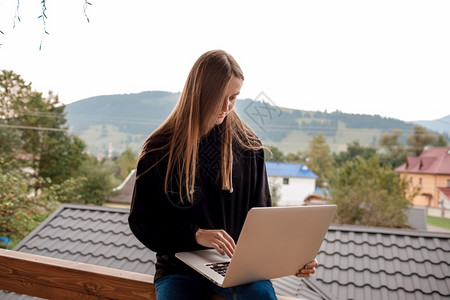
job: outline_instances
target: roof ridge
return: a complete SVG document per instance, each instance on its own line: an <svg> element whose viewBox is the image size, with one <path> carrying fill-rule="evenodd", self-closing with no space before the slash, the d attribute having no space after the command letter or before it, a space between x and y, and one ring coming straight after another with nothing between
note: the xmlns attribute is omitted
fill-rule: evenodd
<svg viewBox="0 0 450 300"><path fill-rule="evenodd" d="M68 229L70 228L74 230L79 230L83 232L92 231L90 232L94 232L111 233L109 232L115 233L119 233L112 230L106 230L106 231L102 229L96 230L89 228L86 229L81 227L77 228L74 228L70 226L55 225L51 224L47 224L47 226L54 228L59 228ZM127 236L133 235L132 234L132 232L119 231L122 233Z"/></svg>
<svg viewBox="0 0 450 300"><path fill-rule="evenodd" d="M367 244L370 246L378 246L378 245L390 247L394 244L387 244L377 241L376 243L372 243L368 241L356 242L352 240L347 241L345 242L338 239L333 240L325 238L325 241L332 243L338 242L342 244L348 244L352 243L356 245L362 245ZM400 246L397 244L395 244L398 248L402 249L411 248L414 250L419 250L424 249L432 251L439 250L445 251L449 251L448 249L444 249L440 246L432 248L422 245L419 247L415 247L410 244L405 244L405 246Z"/></svg>
<svg viewBox="0 0 450 300"><path fill-rule="evenodd" d="M381 284L377 286L369 284L358 285L353 282L348 281L347 283L344 283L340 281L334 279L334 280L326 283L329 284L334 283L339 285L346 286L352 285L356 287L361 288L368 287L372 289L379 289L384 288L390 291L395 291L402 290L407 293L415 293L417 292L422 293L426 295L431 295L435 293L441 296L448 296L448 294L444 294L436 290L426 291L416 288L412 290L407 290L406 288L402 287L398 287L394 289L384 284ZM317 279L320 281L325 282L321 279Z"/></svg>
<svg viewBox="0 0 450 300"><path fill-rule="evenodd" d="M125 243L115 244L117 243L112 242L106 243L103 241L94 242L93 240L89 240L85 241L81 239L74 239L68 238L54 237L47 235L36 234L40 237L52 240L68 241L75 242L81 241L79 242L87 243L96 244L94 245L102 244L106 246L112 245L117 246L125 246L128 248L134 248L132 247L139 249L148 249L144 246L140 247L139 246L138 244L134 245L131 245L131 246Z"/></svg>
<svg viewBox="0 0 450 300"><path fill-rule="evenodd" d="M421 278L426 278L433 277L436 279L441 280L450 279L450 275L446 275L442 277L439 277L434 274L428 273L427 275L423 276L422 276L418 273L414 273L410 275L399 271L389 272L383 269L379 269L378 273L384 273L387 275L392 275L401 274L399 275L410 277L414 275L414 274ZM318 267L321 267L327 270L331 270L336 268L342 271L348 270L351 269L355 271L360 272L367 271L373 273L373 270L370 269L365 267L362 269L356 269L355 267L351 266L347 268L343 268L339 266L330 267L326 267L322 265Z"/></svg>
<svg viewBox="0 0 450 300"><path fill-rule="evenodd" d="M22 247L29 249L29 250L36 249L40 251L44 250L48 252L57 252L61 254L68 253L73 254L71 255L78 254L79 254L83 256L87 256L96 257L94 258L102 257L106 259L114 258L118 260L123 260L125 259L129 261L129 262L133 262L138 261L142 263L146 263L149 261L145 261L139 258L134 259L130 259L127 257L120 258L114 255L108 256L107 256L103 254L95 255L91 253L83 253L79 251L75 251L75 252L69 250L63 251L62 251L58 249L50 250L47 248L40 248L36 246L30 247L29 247L25 245ZM149 260L155 264L157 263L151 260Z"/></svg>
<svg viewBox="0 0 450 300"><path fill-rule="evenodd" d="M395 228L384 227L366 226L359 225L337 224L331 224L328 231L342 231L353 232L373 234L385 234L394 235L411 236L427 238L439 238L450 239L450 233L444 232L436 232L416 230L409 229Z"/></svg>
<svg viewBox="0 0 450 300"><path fill-rule="evenodd" d="M129 213L129 209L116 207L108 206L103 206L84 204L80 204L64 203L59 206L62 208L85 210L98 211L112 212L119 213L124 213L128 214Z"/></svg>
<svg viewBox="0 0 450 300"><path fill-rule="evenodd" d="M437 262L434 262L429 259L426 259L419 261L413 258L403 259L402 259L398 257L388 258L384 256L383 258L387 261L391 261L398 260L401 262L408 262L413 261L417 263L429 262L430 263L435 265L438 264L445 264L449 266L450 268L450 263L444 260L441 260ZM380 257L378 256L364 255L356 255L353 253L343 254L339 252L334 251L331 253L325 252L327 251L320 250L318 254L325 253L323 254L330 255L338 255L342 257L346 257L353 256L357 258L360 258L367 257L371 259L377 259Z"/></svg>
<svg viewBox="0 0 450 300"><path fill-rule="evenodd" d="M84 221L90 220L95 222L99 221L106 223L106 222L115 224L119 223L123 224L127 224L129 223L121 220L108 220L105 222L105 220L99 219L95 219L91 217L86 217L76 216L78 217L70 216L64 216L60 214L58 217L65 218L69 218L75 220L80 219Z"/></svg>

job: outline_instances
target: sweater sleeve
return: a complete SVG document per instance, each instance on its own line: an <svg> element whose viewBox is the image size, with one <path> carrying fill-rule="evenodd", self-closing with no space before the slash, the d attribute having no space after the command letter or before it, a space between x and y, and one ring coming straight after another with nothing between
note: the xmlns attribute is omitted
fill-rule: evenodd
<svg viewBox="0 0 450 300"><path fill-rule="evenodd" d="M195 239L195 234L198 228L196 225L182 220L175 214L176 210L169 204L164 191L164 177L159 174L157 166L152 168L144 174L142 173L150 167L148 160L144 157L138 164L136 175L137 177L134 188L130 213L128 220L130 228L137 239L150 249L156 252L165 253L172 253L200 248Z"/></svg>
<svg viewBox="0 0 450 300"><path fill-rule="evenodd" d="M255 182L253 191L253 207L267 207L272 205L270 191L265 162L264 157L264 153L263 149L256 152Z"/></svg>

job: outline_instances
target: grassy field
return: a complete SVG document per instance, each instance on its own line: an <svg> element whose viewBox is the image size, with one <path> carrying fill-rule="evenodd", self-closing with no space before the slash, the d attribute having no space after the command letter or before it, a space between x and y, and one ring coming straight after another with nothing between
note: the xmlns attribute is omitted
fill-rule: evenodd
<svg viewBox="0 0 450 300"><path fill-rule="evenodd" d="M436 226L448 229L450 229L450 219L443 218L437 217L427 216L427 222L429 225Z"/></svg>

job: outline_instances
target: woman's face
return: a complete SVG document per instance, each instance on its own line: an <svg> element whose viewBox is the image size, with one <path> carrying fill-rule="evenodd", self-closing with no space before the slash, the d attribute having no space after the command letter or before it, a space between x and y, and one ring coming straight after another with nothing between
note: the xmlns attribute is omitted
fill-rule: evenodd
<svg viewBox="0 0 450 300"><path fill-rule="evenodd" d="M223 100L221 109L216 119L215 124L216 125L217 125L221 124L230 111L232 110L235 104L237 96L239 95L242 84L242 80L238 78L233 76L228 83L225 89L225 93L224 94L225 96Z"/></svg>

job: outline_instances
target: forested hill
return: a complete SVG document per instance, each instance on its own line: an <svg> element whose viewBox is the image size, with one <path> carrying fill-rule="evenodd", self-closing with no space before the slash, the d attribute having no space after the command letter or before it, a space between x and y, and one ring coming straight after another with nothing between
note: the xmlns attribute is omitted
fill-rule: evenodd
<svg viewBox="0 0 450 300"><path fill-rule="evenodd" d="M411 133L413 124L404 122L400 120L373 115L348 114L337 111L332 113L295 110L276 107L267 102L246 99L238 100L235 107L240 117L253 128L266 145L273 145L285 152L296 152L305 150L312 136L321 133L327 137L327 141L333 151L344 150L346 144L356 141L363 145L377 145L382 133L398 129L403 131L403 140ZM88 145L89 153L103 155L107 153L108 149L116 154L120 153L128 146L137 151L147 136L160 124L166 119L178 100L179 94L160 91L153 91L134 94L113 95L92 97L69 104L66 108L68 122L71 132L78 134Z"/></svg>

